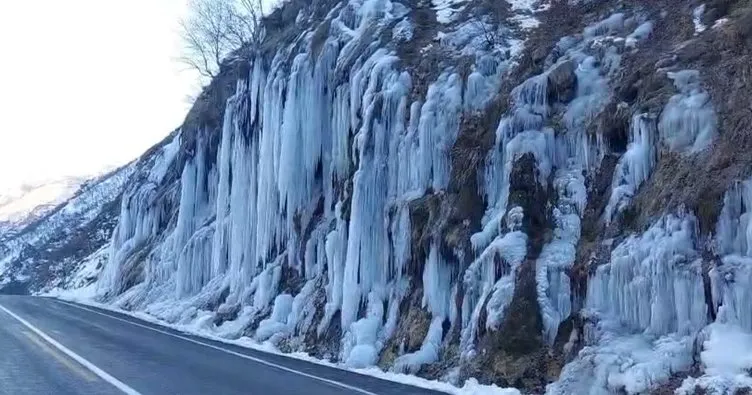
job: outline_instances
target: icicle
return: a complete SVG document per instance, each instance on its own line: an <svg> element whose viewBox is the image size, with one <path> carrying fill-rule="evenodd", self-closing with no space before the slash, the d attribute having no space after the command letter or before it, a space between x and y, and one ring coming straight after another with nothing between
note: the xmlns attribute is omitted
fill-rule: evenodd
<svg viewBox="0 0 752 395"><path fill-rule="evenodd" d="M486 172L486 192L489 203L488 208L482 220L483 230L471 236L471 242L475 251L480 251L491 243L500 231L500 223L505 213L509 191L509 179L515 160L526 153L532 153L536 159L538 174L538 181L543 185L547 184L553 164L551 159L554 151L554 139L552 130L547 129L542 132L536 131L526 131L518 134L508 141L502 141L503 152L493 150L488 161ZM502 120L501 129L506 121Z"/></svg>
<svg viewBox="0 0 752 395"><path fill-rule="evenodd" d="M732 323L740 326L747 331L752 331L752 313L747 306L752 297L752 250L752 224L749 211L752 206L752 178L732 186L725 194L724 203L717 225L716 235L717 253L722 254L722 264L712 269L710 275L714 307L718 309L717 320L723 323Z"/></svg>
<svg viewBox="0 0 752 395"><path fill-rule="evenodd" d="M639 237L633 236L623 242L613 250L609 264L600 266L588 285L587 306L616 317L632 328L659 335L675 332L690 334L705 325L707 315L700 262L695 260L699 258L694 246L695 218L688 214L678 216L668 215Z"/></svg>
<svg viewBox="0 0 752 395"><path fill-rule="evenodd" d="M215 230L213 225L204 225L206 218L213 213L213 207L216 197L216 188L211 186L216 184L215 171L206 168L205 148L199 144L196 148L196 156L186 163L181 180L181 195L177 226L175 232L176 236L174 248L178 254L176 280L177 296L186 296L191 295L199 291L201 287L207 283L211 273L212 239Z"/></svg>
<svg viewBox="0 0 752 395"><path fill-rule="evenodd" d="M124 280L122 270L127 260L142 247L147 240L156 236L160 229L165 215L156 204L155 200L157 196L156 187L163 179L172 165L179 151L181 134L177 133L170 142L163 146L148 165L148 182L141 184L137 184L137 189L123 192L118 224L113 233L110 243L109 261L105 266L98 282L98 293L116 295L123 291Z"/></svg>
<svg viewBox="0 0 752 395"><path fill-rule="evenodd" d="M406 104L409 82L392 69L396 58L378 50L352 78L351 86L364 90L362 94L351 93L351 109L362 103L364 119L355 139L353 152L358 155L359 168L354 175L353 191L343 283L342 327L347 328L356 320L357 311L362 299L376 286L382 287L389 279L388 266L379 264L387 260L388 242L388 224L385 220L388 188L388 169L384 169L389 153L389 137L403 134Z"/></svg>
<svg viewBox="0 0 752 395"><path fill-rule="evenodd" d="M615 215L626 208L642 183L648 179L657 161L655 121L646 114L638 114L633 117L632 121L630 142L624 155L620 158L613 175L611 196L603 214L603 219L606 224L610 223Z"/></svg>
<svg viewBox="0 0 752 395"><path fill-rule="evenodd" d="M438 249L434 242L431 247L423 273L423 296L422 305L431 313L432 319L425 338L420 349L415 352L399 356L394 364L394 370L400 372L416 373L423 365L432 363L438 360L444 332L443 323L449 319L449 312L452 301L450 297L452 291L451 282L451 267L439 255Z"/></svg>
<svg viewBox="0 0 752 395"><path fill-rule="evenodd" d="M432 187L435 191L444 189L448 186L450 169L449 162L449 152L455 141L459 128L460 116L462 108L462 81L459 75L443 73L439 77L437 81L429 86L426 100L421 109L418 131L420 146L420 168L423 172L422 178L425 187Z"/></svg>

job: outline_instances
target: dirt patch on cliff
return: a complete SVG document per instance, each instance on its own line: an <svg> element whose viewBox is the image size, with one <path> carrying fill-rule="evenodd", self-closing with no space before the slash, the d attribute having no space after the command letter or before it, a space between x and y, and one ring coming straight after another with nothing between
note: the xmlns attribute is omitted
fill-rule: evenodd
<svg viewBox="0 0 752 395"><path fill-rule="evenodd" d="M427 333L431 322L430 313L422 308L422 302L423 292L421 288L414 287L410 294L400 305L399 324L396 333L389 339L382 352L379 361L379 366L383 369L387 370L392 367L396 358L403 354L415 352L420 349Z"/></svg>
<svg viewBox="0 0 752 395"><path fill-rule="evenodd" d="M542 393L546 384L558 378L559 371L549 369L551 359L542 339L542 321L537 300L535 274L535 259L528 259L518 270L514 295L498 331L487 332L480 340L477 347L478 356L468 364L462 367L461 378L475 377L484 382L494 383L503 387L513 387L534 393Z"/></svg>
<svg viewBox="0 0 752 395"><path fill-rule="evenodd" d="M509 207L520 206L524 212L522 228L529 237L527 258L518 269L515 278L515 288L512 300L497 331L486 331L480 338L477 346L478 356L462 369L461 376L466 377L477 377L486 382L491 382L504 387L512 386L536 393L542 392L546 385L558 376L559 370L550 368L551 359L542 337L543 324L537 299L536 260L543 245L550 239L551 227L548 209L549 192L547 188L548 180L540 181L535 159L532 154L526 154L515 160L510 177L510 188Z"/></svg>

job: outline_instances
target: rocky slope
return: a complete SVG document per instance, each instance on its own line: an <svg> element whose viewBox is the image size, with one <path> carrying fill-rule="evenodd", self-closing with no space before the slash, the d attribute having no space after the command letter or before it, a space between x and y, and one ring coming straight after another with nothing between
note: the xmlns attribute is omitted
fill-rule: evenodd
<svg viewBox="0 0 752 395"><path fill-rule="evenodd" d="M752 390L752 248L748 208L752 202L750 77L752 73L752 4L746 0L678 1L486 1L292 0L265 18L266 40L261 48L240 48L197 101L180 130L131 165L119 199L119 211L105 216L116 225L106 248L93 248L101 273L87 259L78 274L34 283L37 289L58 285L68 289L95 280L95 300L230 338L246 336L288 351L302 351L352 367L375 366L461 384L468 377L535 394L742 393Z"/></svg>
<svg viewBox="0 0 752 395"><path fill-rule="evenodd" d="M83 262L110 240L112 231L118 220L117 215L123 188L134 169L132 164L105 174L88 179L79 178L63 180L23 189L11 199L2 207L9 213L7 227L0 229L0 293L20 293L39 292L57 286L75 276ZM94 277L87 282L95 281Z"/></svg>

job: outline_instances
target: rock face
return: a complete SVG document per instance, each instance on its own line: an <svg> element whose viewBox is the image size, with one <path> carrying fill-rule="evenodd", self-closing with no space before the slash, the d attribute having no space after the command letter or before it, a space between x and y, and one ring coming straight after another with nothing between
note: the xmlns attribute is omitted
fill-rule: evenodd
<svg viewBox="0 0 752 395"><path fill-rule="evenodd" d="M106 258L100 273L84 263L76 270L25 282L34 290L58 286L65 292L91 277L91 297L117 307L146 312L169 323L201 323L207 332L226 337L248 336L288 351L303 351L353 367L373 366L460 383L469 377L535 394L633 394L667 390L682 393L732 393L752 387L749 358L730 350L752 350L752 243L748 208L752 206L752 166L749 112L750 39L748 2L728 0L694 4L682 1L456 2L452 4L380 0L321 1L310 4L292 0L267 17L267 41L259 48L240 48L198 100L180 129L127 168L127 182L97 203L109 245L91 250ZM34 267L35 255L12 252L0 267ZM52 236L30 245L44 250ZM72 254L74 262L95 262Z"/></svg>

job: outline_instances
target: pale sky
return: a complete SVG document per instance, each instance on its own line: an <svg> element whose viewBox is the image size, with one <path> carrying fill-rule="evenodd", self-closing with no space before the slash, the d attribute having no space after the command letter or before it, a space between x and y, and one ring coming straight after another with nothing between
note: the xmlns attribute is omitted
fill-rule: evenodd
<svg viewBox="0 0 752 395"><path fill-rule="evenodd" d="M196 78L176 62L181 46L177 30L177 22L186 10L186 0L0 0L0 150L0 189L21 183L68 175L89 174L107 166L123 164L136 157L181 124L188 107L185 97L196 89Z"/></svg>

